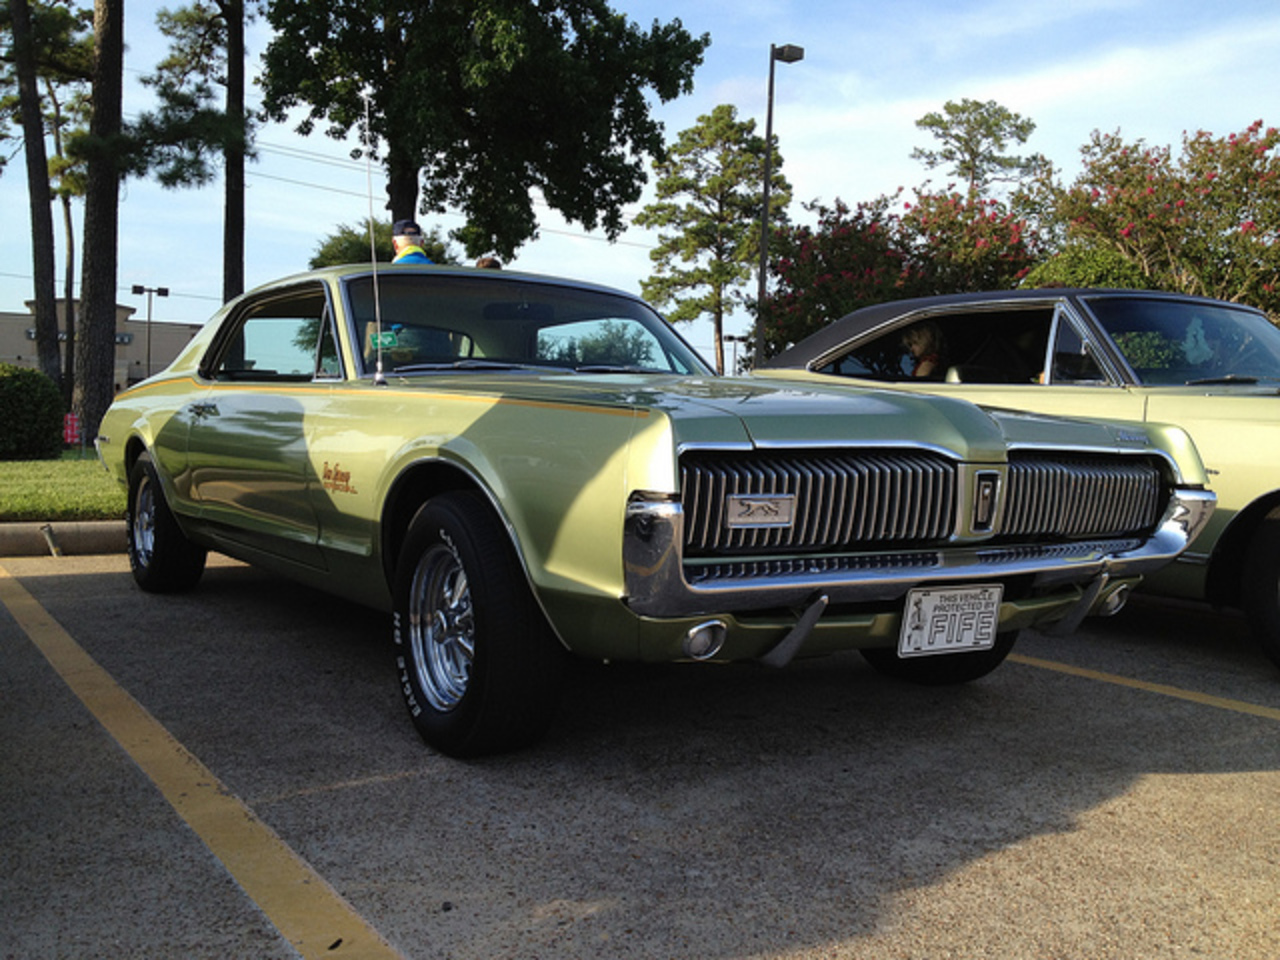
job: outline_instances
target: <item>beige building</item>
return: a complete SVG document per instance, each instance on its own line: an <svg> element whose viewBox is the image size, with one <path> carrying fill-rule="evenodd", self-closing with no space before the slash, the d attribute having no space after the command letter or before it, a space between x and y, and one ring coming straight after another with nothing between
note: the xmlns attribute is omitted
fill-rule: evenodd
<svg viewBox="0 0 1280 960"><path fill-rule="evenodd" d="M116 349L114 384L117 391L165 368L200 328L199 324L151 323L133 318L136 311L133 307L118 305L115 337ZM28 300L26 313L0 313L0 361L33 368L38 367L34 321L34 302ZM65 301L60 299L56 302L60 341L65 339Z"/></svg>

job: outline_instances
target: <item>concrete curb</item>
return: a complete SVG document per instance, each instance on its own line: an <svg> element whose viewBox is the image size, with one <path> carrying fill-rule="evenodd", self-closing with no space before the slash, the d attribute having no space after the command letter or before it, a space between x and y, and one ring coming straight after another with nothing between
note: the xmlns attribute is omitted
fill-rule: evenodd
<svg viewBox="0 0 1280 960"><path fill-rule="evenodd" d="M65 521L59 522L0 523L0 557L82 555L123 553L126 548L126 529L124 521L94 521L86 522Z"/></svg>

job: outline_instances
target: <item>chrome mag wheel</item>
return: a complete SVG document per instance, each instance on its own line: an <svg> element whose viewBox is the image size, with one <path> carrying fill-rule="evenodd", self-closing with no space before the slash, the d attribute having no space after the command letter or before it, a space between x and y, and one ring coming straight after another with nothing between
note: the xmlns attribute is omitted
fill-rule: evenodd
<svg viewBox="0 0 1280 960"><path fill-rule="evenodd" d="M416 569L411 590L410 654L418 682L426 699L434 709L444 712L454 710L468 690L475 658L475 625L471 593L466 572L457 556L445 544L436 544L423 554Z"/></svg>

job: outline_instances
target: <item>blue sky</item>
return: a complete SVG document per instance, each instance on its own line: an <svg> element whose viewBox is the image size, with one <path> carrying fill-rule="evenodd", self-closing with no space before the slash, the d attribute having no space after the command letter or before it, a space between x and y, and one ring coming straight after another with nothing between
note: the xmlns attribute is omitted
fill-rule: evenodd
<svg viewBox="0 0 1280 960"><path fill-rule="evenodd" d="M1280 125L1274 66L1280 56L1280 5L1271 0L1240 0L1222 5L1165 0L737 0L614 0L614 7L643 26L679 17L693 33L709 32L713 40L692 95L654 109L670 139L722 102L732 104L763 131L769 42L804 46L805 60L776 68L774 127L797 202L791 216L803 219L798 201L862 200L946 177L910 159L912 148L933 143L914 121L952 99L995 100L1038 124L1024 150L1044 153L1070 177L1078 167L1079 149L1096 129L1179 149L1183 133L1203 129L1222 136L1258 120ZM259 161L249 166L246 276L249 287L301 269L321 239L340 223L355 223L368 214L365 167L348 159L350 146L317 133L306 139L277 124L260 132ZM221 283L221 186L172 192L135 179L121 193L119 300L145 311L145 298L129 295L130 285L167 286L173 295L154 301L154 319L202 323L218 306ZM514 267L589 280L636 292L649 269L654 235L633 227L615 245L560 220L542 206L542 236L522 249ZM25 170L17 156L0 179L0 311L20 311L32 292ZM126 115L146 108L146 92L135 82L164 52L153 18L160 4L131 0L126 6ZM695 323L684 332L709 356L709 325ZM252 68L268 37L261 25L249 35ZM458 227L460 216L421 217L424 226ZM729 332L744 331L747 318L732 319ZM375 195L383 196L375 167Z"/></svg>

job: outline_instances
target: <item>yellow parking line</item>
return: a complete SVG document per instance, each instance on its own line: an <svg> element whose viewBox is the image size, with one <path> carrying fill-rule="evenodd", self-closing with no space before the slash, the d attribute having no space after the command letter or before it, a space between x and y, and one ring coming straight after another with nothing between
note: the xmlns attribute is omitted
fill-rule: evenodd
<svg viewBox="0 0 1280 960"><path fill-rule="evenodd" d="M1280 721L1280 709L1272 708L1161 684L1152 683L1062 663L1012 653L1008 658L1009 661L1162 695L1245 714Z"/></svg>
<svg viewBox="0 0 1280 960"><path fill-rule="evenodd" d="M359 958L363 960L404 960L389 944L321 877L185 748L77 644L76 642L4 568L0 565L0 602L77 696L136 763L288 941L305 958Z"/></svg>

